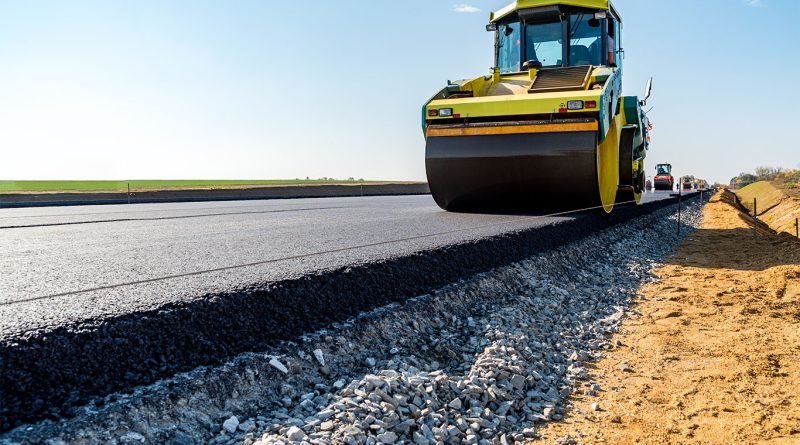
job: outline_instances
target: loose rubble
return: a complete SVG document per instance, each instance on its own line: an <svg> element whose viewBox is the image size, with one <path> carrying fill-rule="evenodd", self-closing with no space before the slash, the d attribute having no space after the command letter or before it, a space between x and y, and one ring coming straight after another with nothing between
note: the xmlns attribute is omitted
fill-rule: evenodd
<svg viewBox="0 0 800 445"><path fill-rule="evenodd" d="M482 293L494 289L505 298L488 302L478 300L471 314L456 311L433 313L430 320L404 319L410 326L402 330L395 319L385 324L385 331L394 334L386 340L413 346L406 355L395 345L383 359L365 358L367 364L373 371L335 391L316 390L270 412L266 427L259 431L260 439L249 444L272 445L303 442L313 444L343 443L348 444L507 444L537 437L535 424L563 418L565 408L562 401L575 389L597 396L601 386L589 381L585 363L596 360L604 351L616 347L607 340L618 328L640 283L650 280L649 272L656 261L669 253L679 238L668 233L653 235L676 224L668 219L647 231L627 230L625 226L564 249L511 266L500 274L512 273L515 278L500 281L479 279ZM465 291L463 287L445 290L434 298L447 299L449 293ZM698 224L697 211L689 215L691 223ZM602 410L600 402L591 405L594 411ZM574 443L571 437L563 443Z"/></svg>
<svg viewBox="0 0 800 445"><path fill-rule="evenodd" d="M683 233L677 234L674 208L666 208L586 239L514 264L490 271L435 292L380 309L266 353L244 355L226 367L226 385L219 384L219 372L207 369L187 374L171 383L161 383L178 402L157 410L164 427L157 430L147 422L138 429L151 443L174 442L179 433L183 443L242 444L250 445L327 444L507 444L537 437L537 424L564 418L564 399L574 391L601 397L603 388L588 379L586 365L617 346L608 339L618 328L641 283L652 280L650 272L700 220L698 204L682 209ZM121 442L105 421L105 431L93 433L84 419L79 433L85 443ZM154 419L141 405L134 413L141 418ZM228 393L209 396L201 392L225 387ZM223 399L224 405L209 401Z"/></svg>
<svg viewBox="0 0 800 445"><path fill-rule="evenodd" d="M232 416L224 422L222 426L224 430L228 432L230 434L234 434L237 430L239 426L240 425L237 417L236 416Z"/></svg>

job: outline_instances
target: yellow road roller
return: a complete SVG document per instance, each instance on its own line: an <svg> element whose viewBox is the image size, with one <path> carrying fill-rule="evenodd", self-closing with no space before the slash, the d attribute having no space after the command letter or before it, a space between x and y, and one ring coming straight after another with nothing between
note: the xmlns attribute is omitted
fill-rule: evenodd
<svg viewBox="0 0 800 445"><path fill-rule="evenodd" d="M609 0L519 0L491 14L487 30L495 35L494 67L487 76L450 82L423 106L422 124L426 142L426 171L431 192L437 204L445 210L463 212L510 211L537 212L600 209L610 213L616 204L640 202L645 185L644 161L649 145L649 122L643 110L652 88L652 79L648 82L643 99L622 95L622 19Z"/></svg>

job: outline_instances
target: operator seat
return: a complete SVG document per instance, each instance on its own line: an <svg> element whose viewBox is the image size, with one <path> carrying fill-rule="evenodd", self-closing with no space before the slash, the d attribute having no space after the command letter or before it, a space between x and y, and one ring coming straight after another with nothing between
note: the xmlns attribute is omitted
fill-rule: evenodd
<svg viewBox="0 0 800 445"><path fill-rule="evenodd" d="M589 50L586 46L580 45L575 45L570 48L570 66L588 65L592 65L593 63L591 55Z"/></svg>
<svg viewBox="0 0 800 445"><path fill-rule="evenodd" d="M589 47L590 56L592 60L592 65L596 66L600 66L602 62L602 56L601 39L597 39Z"/></svg>

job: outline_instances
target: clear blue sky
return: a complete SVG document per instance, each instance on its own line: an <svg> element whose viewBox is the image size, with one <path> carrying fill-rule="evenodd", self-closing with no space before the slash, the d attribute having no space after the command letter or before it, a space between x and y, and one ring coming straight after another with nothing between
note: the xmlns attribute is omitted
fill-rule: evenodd
<svg viewBox="0 0 800 445"><path fill-rule="evenodd" d="M505 0L473 0L466 9L444 0L342 1L74 1L0 0L0 179L58 179L359 177L381 179L424 179L424 143L419 125L420 106L448 80L484 75L492 64L492 37L483 30L490 11L505 5ZM624 17L625 93L639 94L650 74L655 77L652 117L655 127L649 170L658 162L671 161L679 171L721 181L758 165L797 167L800 160L797 119L800 36L795 29L800 18L799 0L619 0L615 3Z"/></svg>

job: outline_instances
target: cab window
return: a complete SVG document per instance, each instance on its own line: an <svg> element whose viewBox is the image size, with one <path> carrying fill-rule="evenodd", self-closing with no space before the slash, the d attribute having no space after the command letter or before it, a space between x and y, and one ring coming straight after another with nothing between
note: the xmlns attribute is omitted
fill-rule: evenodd
<svg viewBox="0 0 800 445"><path fill-rule="evenodd" d="M622 41L621 26L619 20L613 20L611 28L613 30L613 34L615 46L614 48L615 56L614 58L617 66L622 67Z"/></svg>
<svg viewBox="0 0 800 445"><path fill-rule="evenodd" d="M530 24L526 26L526 51L525 60L529 61L533 60L541 63L543 67L551 67L562 66L563 52L563 30L561 22L552 22L550 23L540 23Z"/></svg>
<svg viewBox="0 0 800 445"><path fill-rule="evenodd" d="M520 59L521 50L520 45L520 30L521 26L519 22L512 22L503 24L498 27L498 58L497 65L502 73L517 72L521 70Z"/></svg>
<svg viewBox="0 0 800 445"><path fill-rule="evenodd" d="M600 20L594 18L594 14L575 14L571 16L569 28L570 41L569 66L593 65L597 66L602 64L602 30Z"/></svg>

